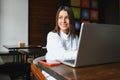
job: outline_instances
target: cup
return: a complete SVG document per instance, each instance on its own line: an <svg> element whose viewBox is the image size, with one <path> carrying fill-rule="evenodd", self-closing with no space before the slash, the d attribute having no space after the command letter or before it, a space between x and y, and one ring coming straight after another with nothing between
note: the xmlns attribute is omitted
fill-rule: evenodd
<svg viewBox="0 0 120 80"><path fill-rule="evenodd" d="M21 47L25 47L25 43L24 42L20 42L19 45Z"/></svg>

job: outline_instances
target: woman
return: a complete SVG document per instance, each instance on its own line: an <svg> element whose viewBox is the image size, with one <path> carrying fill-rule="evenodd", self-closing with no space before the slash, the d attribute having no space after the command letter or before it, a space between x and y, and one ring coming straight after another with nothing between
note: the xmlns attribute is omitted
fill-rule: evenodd
<svg viewBox="0 0 120 80"><path fill-rule="evenodd" d="M48 33L47 40L47 51L48 51L46 55L46 60L53 60L67 58L72 58L76 56L76 52L77 48L78 38L76 34L75 33L75 28L74 17L72 12L70 8L65 6L63 6L59 8L56 15L56 26L54 30Z"/></svg>
<svg viewBox="0 0 120 80"><path fill-rule="evenodd" d="M46 49L47 47L47 52L45 56L45 58L47 61L52 60L66 59L71 58L75 58L77 53L78 45L78 37L75 32L75 25L74 16L72 11L69 7L65 6L61 6L61 8L60 6L56 14L56 25L53 31L50 31L47 36L47 42ZM41 58L40 56L38 59L37 57L34 61L33 59L33 63L37 64L39 60L44 59L44 57Z"/></svg>

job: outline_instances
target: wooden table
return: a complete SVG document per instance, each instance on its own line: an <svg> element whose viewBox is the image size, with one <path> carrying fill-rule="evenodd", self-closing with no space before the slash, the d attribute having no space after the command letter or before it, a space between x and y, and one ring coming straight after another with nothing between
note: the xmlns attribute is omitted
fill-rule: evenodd
<svg viewBox="0 0 120 80"><path fill-rule="evenodd" d="M16 50L17 51L19 49L32 49L30 48L35 49L33 48L37 49L35 48L41 48L43 46L39 45L27 45L23 47L21 47L18 45L3 45L3 47L4 47L10 51L15 51Z"/></svg>
<svg viewBox="0 0 120 80"><path fill-rule="evenodd" d="M104 65L102 65L90 66L77 68L73 68L62 64L58 66L53 67L49 67L39 63L38 67L43 70L44 70L48 73L53 76L58 80L120 80L120 63L102 64Z"/></svg>
<svg viewBox="0 0 120 80"><path fill-rule="evenodd" d="M29 57L30 59L32 56L33 59L40 56L44 56L46 53L46 49L44 52L44 49L40 48L36 48L38 49L19 49L18 52L24 55L23 58L24 56L24 61L27 62L29 61L27 61Z"/></svg>
<svg viewBox="0 0 120 80"><path fill-rule="evenodd" d="M21 47L18 45L4 45L2 46L9 50L9 53L13 55L13 61L20 61L22 60L18 58L20 57L21 59L21 55L19 55L18 50L21 49L37 49L41 48L41 45L27 45L23 47ZM18 56L16 56L16 55L17 55ZM16 58L17 57L17 60Z"/></svg>

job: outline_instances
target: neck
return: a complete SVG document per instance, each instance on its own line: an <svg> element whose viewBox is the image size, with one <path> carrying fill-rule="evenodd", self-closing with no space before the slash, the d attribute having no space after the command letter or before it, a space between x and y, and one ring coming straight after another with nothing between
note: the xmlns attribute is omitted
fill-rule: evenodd
<svg viewBox="0 0 120 80"><path fill-rule="evenodd" d="M65 34L69 34L69 30L65 30L63 31Z"/></svg>

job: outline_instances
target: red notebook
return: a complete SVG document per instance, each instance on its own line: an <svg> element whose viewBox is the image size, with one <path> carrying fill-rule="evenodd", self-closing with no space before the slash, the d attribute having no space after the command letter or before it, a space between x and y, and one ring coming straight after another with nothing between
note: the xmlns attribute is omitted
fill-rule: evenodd
<svg viewBox="0 0 120 80"><path fill-rule="evenodd" d="M42 64L43 64L47 66L56 66L62 64L60 62L52 60L48 62L45 60L42 60L38 61Z"/></svg>

